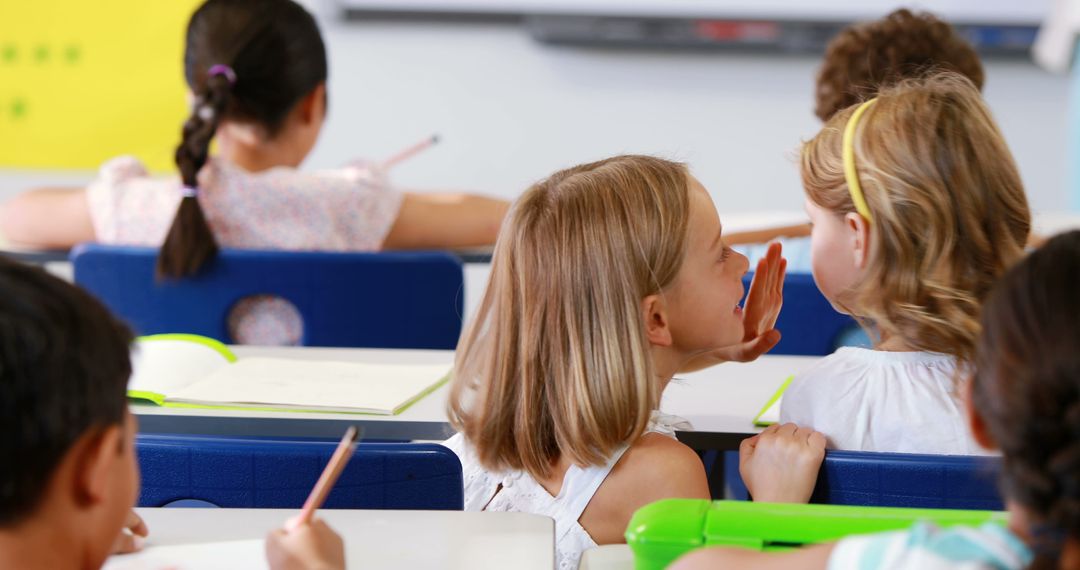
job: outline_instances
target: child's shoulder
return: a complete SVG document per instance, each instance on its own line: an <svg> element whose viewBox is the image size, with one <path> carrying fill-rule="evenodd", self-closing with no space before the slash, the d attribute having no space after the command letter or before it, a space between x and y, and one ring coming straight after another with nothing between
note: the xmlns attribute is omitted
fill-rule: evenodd
<svg viewBox="0 0 1080 570"><path fill-rule="evenodd" d="M651 432L645 434L636 442L630 446L616 465L608 479L614 489L608 491L625 492L637 496L651 496L655 500L668 497L687 496L687 491L700 488L708 489L700 459L695 451L671 437L659 433Z"/></svg>

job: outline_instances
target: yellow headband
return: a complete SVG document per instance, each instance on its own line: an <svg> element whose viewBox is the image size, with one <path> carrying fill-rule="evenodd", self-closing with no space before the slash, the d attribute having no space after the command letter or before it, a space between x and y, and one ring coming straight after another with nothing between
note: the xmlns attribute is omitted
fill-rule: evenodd
<svg viewBox="0 0 1080 570"><path fill-rule="evenodd" d="M862 103L854 112L848 121L843 134L842 145L842 155L845 178L853 202L857 212L869 221L873 220L860 184L855 163L854 140L855 131L862 115L876 100L876 98Z"/></svg>

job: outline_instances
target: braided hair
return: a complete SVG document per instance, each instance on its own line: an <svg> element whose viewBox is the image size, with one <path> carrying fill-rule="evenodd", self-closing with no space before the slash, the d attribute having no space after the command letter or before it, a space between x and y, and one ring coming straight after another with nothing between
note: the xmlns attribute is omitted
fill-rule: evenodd
<svg viewBox="0 0 1080 570"><path fill-rule="evenodd" d="M990 294L982 312L983 332L978 346L972 392L974 406L1004 457L1001 482L1003 495L1025 507L1034 524L1031 532L1036 557L1032 568L1057 568L1065 539L1080 539L1080 321L1080 230L1058 235L1008 272Z"/></svg>
<svg viewBox="0 0 1080 570"><path fill-rule="evenodd" d="M270 137L277 136L294 106L328 78L325 47L315 20L304 8L291 0L208 0L195 11L188 25L184 60L186 80L194 96L192 113L183 125L181 141L176 149L175 158L185 191L176 215L159 253L157 268L159 275L175 278L193 275L217 254L218 247L199 202L198 174L207 161L211 142L221 121L225 119L251 122L260 125Z"/></svg>

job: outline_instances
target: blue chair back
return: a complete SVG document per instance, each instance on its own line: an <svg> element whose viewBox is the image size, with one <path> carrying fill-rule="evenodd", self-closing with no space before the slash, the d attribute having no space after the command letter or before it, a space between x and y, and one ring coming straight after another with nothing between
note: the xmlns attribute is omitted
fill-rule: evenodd
<svg viewBox="0 0 1080 570"><path fill-rule="evenodd" d="M783 290L784 301L776 326L782 335L779 343L769 354L803 355L820 356L831 354L838 345L838 340L846 331L858 326L855 320L849 316L837 312L819 290L810 273L789 273L786 277ZM754 273L749 273L742 279L748 292Z"/></svg>
<svg viewBox="0 0 1080 570"><path fill-rule="evenodd" d="M997 486L997 477L1001 469L1000 457L885 453L841 451L828 451L811 502L842 505L991 510L1004 510L1004 504Z"/></svg>
<svg viewBox="0 0 1080 570"><path fill-rule="evenodd" d="M301 508L337 445L335 441L306 441L195 436L140 434L135 441L143 483L138 503L142 507L202 505L229 508ZM325 508L348 509L388 509L463 510L462 467L456 454L441 445L413 443L360 443L325 503Z"/></svg>
<svg viewBox="0 0 1080 570"><path fill-rule="evenodd" d="M75 281L103 301L113 313L128 321L138 334L179 333L201 334L231 344L227 326L228 313L239 300L254 295L274 295L290 301L304 318L302 345L389 348L453 349L460 335L463 307L463 270L459 258L444 252L344 253L241 250L223 250L196 276L179 280L158 280L155 274L157 250L152 248L82 244L72 251Z"/></svg>

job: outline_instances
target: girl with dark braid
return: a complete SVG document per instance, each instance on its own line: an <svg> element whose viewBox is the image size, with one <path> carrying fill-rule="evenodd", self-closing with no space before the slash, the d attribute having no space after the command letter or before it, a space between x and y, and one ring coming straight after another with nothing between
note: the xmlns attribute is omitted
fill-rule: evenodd
<svg viewBox="0 0 1080 570"><path fill-rule="evenodd" d="M69 247L84 241L161 246L158 268L164 278L183 278L196 274L220 247L262 249L356 251L466 247L493 243L508 205L505 201L469 195L400 192L389 185L381 169L355 165L331 171L304 172L297 169L312 149L323 126L327 105L328 64L323 40L314 17L293 0L208 0L195 11L187 28L184 68L193 106L175 154L180 178L152 178L138 160L126 156L105 163L97 180L85 189L41 189L24 194L3 207L2 224L8 240L38 247ZM235 342L284 345L298 341L302 325L282 300L258 298L234 310L230 323Z"/></svg>
<svg viewBox="0 0 1080 570"><path fill-rule="evenodd" d="M974 373L963 389L970 402L968 416L970 430L981 446L1002 452L1001 488L1009 513L1007 525L989 523L981 527L955 527L943 530L922 522L910 530L853 537L782 554L774 554L722 548L701 550L682 558L673 568L688 570L710 568L853 568L933 570L939 568L996 569L1080 569L1080 302L1080 230L1055 237L1005 274L988 296L981 315L982 331L977 344ZM803 478L812 489L817 465Z"/></svg>

